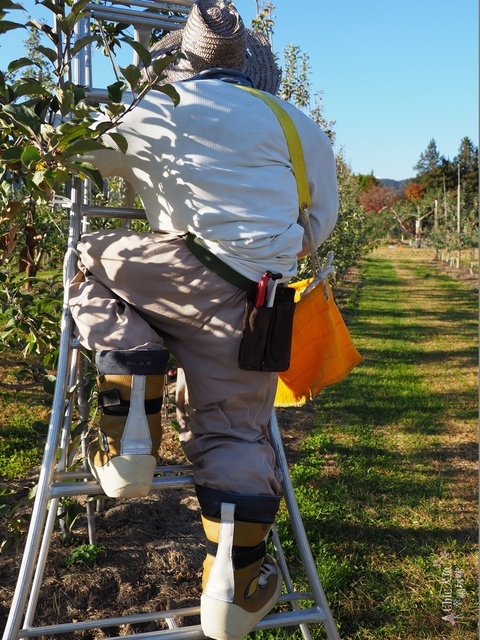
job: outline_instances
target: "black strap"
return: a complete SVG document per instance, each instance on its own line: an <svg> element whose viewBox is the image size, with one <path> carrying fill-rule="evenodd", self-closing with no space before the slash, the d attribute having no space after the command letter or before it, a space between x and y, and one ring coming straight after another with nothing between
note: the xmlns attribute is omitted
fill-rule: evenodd
<svg viewBox="0 0 480 640"><path fill-rule="evenodd" d="M130 408L130 402L126 400L121 400L120 395L117 389L114 389L98 393L98 404L105 415L127 416ZM160 398L148 399L144 399L145 414L150 415L158 413L161 411L163 398L159 397Z"/></svg>
<svg viewBox="0 0 480 640"><path fill-rule="evenodd" d="M207 249L200 243L198 238L194 234L188 233L182 236L185 241L188 248L195 257L205 266L220 277L231 284L245 291L257 286L256 282L250 280L236 271Z"/></svg>
<svg viewBox="0 0 480 640"><path fill-rule="evenodd" d="M204 516L212 518L221 518L221 505L225 502L235 504L235 520L239 520L244 522L273 523L280 504L281 496L260 495L256 496L250 495L240 495L222 491L196 484L195 487L198 499Z"/></svg>
<svg viewBox="0 0 480 640"><path fill-rule="evenodd" d="M245 547L234 545L232 549L232 556L233 566L235 570L242 569L251 565L265 557L267 545L265 541L262 541L259 545L252 547ZM207 540L206 545L206 550L207 554L215 557L217 553L218 544Z"/></svg>

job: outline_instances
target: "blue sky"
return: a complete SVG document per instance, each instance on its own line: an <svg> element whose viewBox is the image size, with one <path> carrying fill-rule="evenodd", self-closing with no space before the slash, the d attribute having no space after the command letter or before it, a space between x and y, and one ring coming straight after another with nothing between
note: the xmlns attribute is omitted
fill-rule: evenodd
<svg viewBox="0 0 480 640"><path fill-rule="evenodd" d="M472 0L271 0L275 7L276 25L273 43L277 53L292 41L309 55L312 70L311 79L313 91L322 91L326 117L336 121L337 147L342 147L355 173L374 173L382 178L402 179L412 177L415 173L412 169L432 138L436 141L439 153L452 159L457 153L461 139L467 135L478 146L478 2ZM237 0L236 4L245 21L250 21L255 12L255 0Z"/></svg>
<svg viewBox="0 0 480 640"><path fill-rule="evenodd" d="M355 173L373 173L383 178L402 179L413 177L413 167L433 137L441 154L451 159L457 154L461 139L467 135L478 146L478 5L476 0L405 0L398 2L379 0L273 0L275 21L274 48L282 60L284 46L294 43L310 56L312 92L322 91L326 119L335 120L336 148L341 149ZM17 31L0 38L0 58L11 60L22 55L23 34ZM236 5L248 27L255 14L255 0L236 0ZM96 60L94 70L94 84L99 87L108 83L104 70L108 66ZM41 15L33 0L27 0L22 4L34 15Z"/></svg>

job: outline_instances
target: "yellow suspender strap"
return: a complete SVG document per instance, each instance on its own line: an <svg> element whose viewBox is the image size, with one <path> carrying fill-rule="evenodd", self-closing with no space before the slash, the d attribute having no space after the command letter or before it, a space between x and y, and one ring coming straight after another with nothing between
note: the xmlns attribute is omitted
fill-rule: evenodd
<svg viewBox="0 0 480 640"><path fill-rule="evenodd" d="M253 88L242 85L234 85L258 97L271 108L277 117L284 132L286 138L295 177L296 177L300 211L308 216L308 209L311 203L311 199L302 147L300 139L296 128L290 116L276 100L268 94Z"/></svg>

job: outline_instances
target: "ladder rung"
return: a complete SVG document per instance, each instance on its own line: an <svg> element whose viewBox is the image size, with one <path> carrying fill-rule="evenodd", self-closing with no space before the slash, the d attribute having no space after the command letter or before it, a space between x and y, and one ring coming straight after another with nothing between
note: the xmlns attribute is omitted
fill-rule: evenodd
<svg viewBox="0 0 480 640"><path fill-rule="evenodd" d="M81 210L81 215L87 217L101 217L110 218L133 219L145 219L146 215L144 209L133 209L117 207L103 207L82 205Z"/></svg>
<svg viewBox="0 0 480 640"><path fill-rule="evenodd" d="M54 482L49 491L49 497L54 498L77 496L89 496L104 495L100 485L96 482ZM173 475L164 477L154 477L152 484L152 490L155 491L171 488L178 488L194 484L192 475Z"/></svg>
<svg viewBox="0 0 480 640"><path fill-rule="evenodd" d="M95 5L87 5L87 8L94 17L115 22L130 24L136 26L150 27L150 29L155 27L170 30L182 28L186 22L186 18L178 15L172 15L172 16L145 11L140 12L131 10L107 7L103 7Z"/></svg>
<svg viewBox="0 0 480 640"><path fill-rule="evenodd" d="M77 623L69 623L40 627L22 628L19 633L20 638L35 637L39 635L45 636L63 633L72 633L76 631L107 627L130 624L136 624L161 620L167 620L174 617L186 617L200 614L200 606L162 612L142 614L91 621L85 621ZM306 624L322 623L325 619L325 612L319 607L295 611L274 613L267 616L255 626L254 630L262 630ZM153 640L160 638L167 640L173 640L180 637L184 640L206 639L199 625L193 625L170 629L111 638L111 640L123 640L139 638Z"/></svg>
<svg viewBox="0 0 480 640"><path fill-rule="evenodd" d="M90 4L86 6L89 11L91 8L95 9L100 6L103 8L115 9L115 5L124 5L130 7L134 6L153 9L151 10L189 10L195 0L114 0L107 5L105 4L100 5L96 4Z"/></svg>
<svg viewBox="0 0 480 640"><path fill-rule="evenodd" d="M94 480L94 475L87 470L79 470L77 471L59 471L54 474L54 480L57 481L80 480ZM193 468L192 464L184 463L186 464L170 465L160 465L156 467L155 472L156 475L168 475L176 473L191 472Z"/></svg>

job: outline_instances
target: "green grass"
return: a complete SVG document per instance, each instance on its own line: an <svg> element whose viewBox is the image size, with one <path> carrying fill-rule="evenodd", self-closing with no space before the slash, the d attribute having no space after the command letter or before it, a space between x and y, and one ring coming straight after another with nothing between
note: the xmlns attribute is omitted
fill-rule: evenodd
<svg viewBox="0 0 480 640"><path fill-rule="evenodd" d="M24 389L12 389L0 386L0 441L0 483L23 477L35 466L40 464L45 444L46 426L49 411L48 402L52 398L42 391L41 386ZM0 356L3 383L17 386L18 381L12 373L20 368L10 358Z"/></svg>
<svg viewBox="0 0 480 640"><path fill-rule="evenodd" d="M326 594L343 639L477 638L476 521L476 422L477 410L476 379L477 303L475 294L463 284L435 271L431 266L397 253L390 259L377 254L366 261L363 272L364 284L350 329L364 361L345 381L324 391L315 401L315 425L304 443L302 459L292 468L292 477L307 532ZM442 619L447 612L448 588L454 593L454 612L459 616L454 625ZM282 537L291 535L285 512L279 522ZM326 638L324 630L317 630L314 638Z"/></svg>

